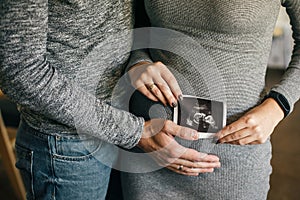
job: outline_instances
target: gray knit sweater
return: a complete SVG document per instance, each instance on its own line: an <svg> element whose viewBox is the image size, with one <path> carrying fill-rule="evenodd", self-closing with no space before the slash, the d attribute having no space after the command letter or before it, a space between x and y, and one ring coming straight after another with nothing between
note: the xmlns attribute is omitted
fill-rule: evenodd
<svg viewBox="0 0 300 200"><path fill-rule="evenodd" d="M78 128L84 133L93 135L105 141L118 145L129 148L137 144L141 135L143 127L143 119L116 109L107 104L114 86L121 75L123 64L127 59L131 46L131 39L122 37L116 38L119 33L132 28L132 0L46 0L37 0L33 1L19 0L14 1L2 0L0 7L0 87L12 100L19 104L23 119L31 126L47 134L63 133L74 134Z"/></svg>

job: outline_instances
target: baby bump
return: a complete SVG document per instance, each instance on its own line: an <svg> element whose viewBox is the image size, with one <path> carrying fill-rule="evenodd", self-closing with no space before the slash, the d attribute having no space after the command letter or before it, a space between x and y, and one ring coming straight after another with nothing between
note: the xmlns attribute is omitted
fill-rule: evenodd
<svg viewBox="0 0 300 200"><path fill-rule="evenodd" d="M218 144L215 139L200 139L196 141L192 141L184 140L180 138L176 137L177 142L186 147L192 148L198 150L198 151L216 155L219 156L223 167L230 168L234 168L239 166L243 168L261 168L270 166L271 152L271 144L268 139L266 143L257 145L244 145ZM129 110L137 116L142 117L146 120L157 118L172 120L172 108L164 106L160 103L150 100L142 94L136 90L133 94L130 100Z"/></svg>

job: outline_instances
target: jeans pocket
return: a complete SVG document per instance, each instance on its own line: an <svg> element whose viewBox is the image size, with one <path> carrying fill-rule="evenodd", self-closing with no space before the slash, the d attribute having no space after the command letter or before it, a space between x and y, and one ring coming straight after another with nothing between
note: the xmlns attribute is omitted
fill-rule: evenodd
<svg viewBox="0 0 300 200"><path fill-rule="evenodd" d="M26 194L26 198L29 199L34 199L33 180L33 151L30 150L17 144L15 146L17 158L16 161L16 166L19 170L22 177L25 188L27 193Z"/></svg>
<svg viewBox="0 0 300 200"><path fill-rule="evenodd" d="M62 160L67 161L84 161L90 159L101 149L103 141L98 139L94 137L84 136L56 136L55 143L55 150L53 154L54 159Z"/></svg>

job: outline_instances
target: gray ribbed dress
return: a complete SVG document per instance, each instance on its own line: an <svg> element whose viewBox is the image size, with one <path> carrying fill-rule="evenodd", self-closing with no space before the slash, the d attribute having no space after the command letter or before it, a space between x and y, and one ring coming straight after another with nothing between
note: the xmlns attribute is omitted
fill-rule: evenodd
<svg viewBox="0 0 300 200"><path fill-rule="evenodd" d="M151 49L149 58L145 57L145 53L137 52L133 55L131 62L150 59L154 61L161 61L167 65L175 75L184 93L216 99L226 99L228 109L227 118L227 123L233 122L254 106L258 105L265 94L265 75L272 39L273 30L281 4L286 8L291 20L292 27L294 32L295 46L292 60L284 75L281 82L272 89L283 94L292 106L300 98L300 0L288 0L284 1L276 0L261 0L245 1L241 0L225 1L214 0L210 1L202 0L187 1L183 0L145 0L145 6L152 26L173 29L193 38L204 50L213 62L198 62L195 67L181 57L167 51ZM271 145L269 139L266 143L259 145L240 146L227 144L207 145L209 141L200 140L187 146L219 156L222 166L211 173L201 174L197 177L190 177L177 174L165 169L147 173L122 173L123 187L125 199L154 199L158 200L167 199L242 200L259 200L266 199L269 188L269 176L272 170L270 163L271 155ZM207 85L206 79L220 77L219 81L220 88ZM195 61L202 61L200 54L193 54ZM168 37L164 37L163 42L172 46L172 42L168 43ZM206 70L210 67L217 67L215 71ZM191 48L190 54L194 52ZM218 72L214 74L209 72Z"/></svg>

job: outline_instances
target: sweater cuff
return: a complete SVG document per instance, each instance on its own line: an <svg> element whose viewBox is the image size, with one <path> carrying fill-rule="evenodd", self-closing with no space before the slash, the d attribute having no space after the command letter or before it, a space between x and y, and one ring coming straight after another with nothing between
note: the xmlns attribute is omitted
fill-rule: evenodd
<svg viewBox="0 0 300 200"><path fill-rule="evenodd" d="M285 97L290 107L290 110L288 114L284 116L286 117L292 112L294 108L294 103L296 102L294 102L292 97L289 94L289 93L282 88L280 87L276 87L276 86L272 88L270 92L273 91L279 93Z"/></svg>

